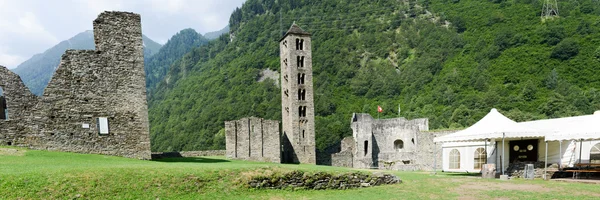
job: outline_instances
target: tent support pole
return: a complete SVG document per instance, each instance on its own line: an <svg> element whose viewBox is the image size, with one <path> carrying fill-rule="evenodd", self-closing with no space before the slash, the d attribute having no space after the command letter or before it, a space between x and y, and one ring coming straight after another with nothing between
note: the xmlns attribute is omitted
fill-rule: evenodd
<svg viewBox="0 0 600 200"><path fill-rule="evenodd" d="M488 139L486 137L485 142L485 149L486 163L485 164L489 163L487 162L488 158L487 143Z"/></svg>
<svg viewBox="0 0 600 200"><path fill-rule="evenodd" d="M559 162L558 166L560 171L562 171L562 156L563 158L562 151L562 140L559 140Z"/></svg>
<svg viewBox="0 0 600 200"><path fill-rule="evenodd" d="M579 163L581 163L581 159L582 149L582 139L580 139L580 146L579 151L580 149L579 156Z"/></svg>
<svg viewBox="0 0 600 200"><path fill-rule="evenodd" d="M495 157L496 173L500 172L497 170L499 169L498 165L499 167L498 156L498 151L497 153L498 149L497 146L498 144L496 140L495 139L494 145L495 143L494 149L495 153Z"/></svg>
<svg viewBox="0 0 600 200"><path fill-rule="evenodd" d="M505 165L505 161L504 163L505 157L505 133L503 133L502 144L502 152L501 161L502 165L501 166L502 174L505 175L504 167Z"/></svg>
<svg viewBox="0 0 600 200"><path fill-rule="evenodd" d="M547 167L548 151L548 141L546 141L545 144L545 157L544 170L544 174L543 176L544 180L547 180Z"/></svg>

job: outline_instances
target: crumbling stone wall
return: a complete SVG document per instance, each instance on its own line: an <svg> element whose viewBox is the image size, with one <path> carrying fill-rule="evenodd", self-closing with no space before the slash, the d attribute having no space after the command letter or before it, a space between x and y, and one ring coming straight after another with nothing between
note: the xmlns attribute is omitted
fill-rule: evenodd
<svg viewBox="0 0 600 200"><path fill-rule="evenodd" d="M225 121L226 143L226 157L232 159L239 159L256 161L273 162L277 163L281 162L281 157L279 121L273 120L265 120L261 118L251 117L233 121Z"/></svg>
<svg viewBox="0 0 600 200"><path fill-rule="evenodd" d="M3 66L0 66L0 86L3 91L3 97L5 101L8 112L8 119L0 119L0 145L16 145L21 146L25 145L25 139L26 133L31 132L31 128L35 128L32 122L32 117L31 113L38 100L23 83L20 77ZM3 110L0 115L4 115Z"/></svg>
<svg viewBox="0 0 600 200"><path fill-rule="evenodd" d="M353 153L355 150L355 141L353 137L345 137L341 142L341 149L339 153L332 154L331 163L332 166L343 167L347 167L352 168L353 166Z"/></svg>
<svg viewBox="0 0 600 200"><path fill-rule="evenodd" d="M121 156L142 159L151 159L143 57L143 47L140 15L126 12L102 12L94 22L94 33L96 50L67 50L61 58L61 62L46 89L41 99L36 100L23 85L20 79L13 78L7 81L15 86L10 86L9 96L18 95L21 100L12 102L27 102L20 107L27 108L33 104L32 109L24 109L26 114L14 113L24 117L19 123L10 125L10 129L16 129L10 133L20 134L18 146L24 146L32 148L83 153L92 153ZM107 118L109 134L99 134L97 123L99 118ZM3 131L0 136L6 138L7 133Z"/></svg>
<svg viewBox="0 0 600 200"><path fill-rule="evenodd" d="M436 133L428 132L428 119L420 119L408 120L404 118L384 119L373 119L369 114L354 114L352 120L353 138L345 138L342 142L342 146L352 145L354 148L343 148L339 153L332 155L332 165L337 166L350 166L356 168L370 168L400 170L433 170L435 155L440 161L437 165L441 168L441 148L436 148L433 142L433 138L445 133Z"/></svg>

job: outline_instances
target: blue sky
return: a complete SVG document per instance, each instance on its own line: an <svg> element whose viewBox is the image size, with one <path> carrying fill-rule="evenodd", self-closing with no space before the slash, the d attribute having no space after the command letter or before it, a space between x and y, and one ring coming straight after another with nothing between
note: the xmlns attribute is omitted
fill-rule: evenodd
<svg viewBox="0 0 600 200"><path fill-rule="evenodd" d="M129 11L141 14L143 34L163 45L169 38L180 30L187 28L192 28L202 34L213 31L219 30L227 25L230 15L236 7L241 7L245 0L0 0L0 64L9 68L13 68L34 55L40 53L62 41L68 39L85 30L92 30L92 22L98 14L105 10Z"/></svg>

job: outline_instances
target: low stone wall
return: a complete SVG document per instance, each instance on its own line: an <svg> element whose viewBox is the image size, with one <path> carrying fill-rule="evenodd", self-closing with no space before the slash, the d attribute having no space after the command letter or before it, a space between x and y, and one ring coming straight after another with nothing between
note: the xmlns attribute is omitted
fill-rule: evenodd
<svg viewBox="0 0 600 200"><path fill-rule="evenodd" d="M152 152L152 159L168 158L187 157L192 157L213 156L225 156L226 150L206 150L204 151L191 151L171 152Z"/></svg>
<svg viewBox="0 0 600 200"><path fill-rule="evenodd" d="M312 173L300 171L294 171L286 173L280 174L275 174L268 176L257 176L251 179L247 182L248 186L252 188L277 189L306 189L313 190L336 189L342 190L351 188L368 187L387 184L395 184L403 182L396 176L389 174L378 173L368 174L355 172L336 175L323 172Z"/></svg>
<svg viewBox="0 0 600 200"><path fill-rule="evenodd" d="M507 174L512 177L515 178L524 178L525 170L525 166L528 164L534 164L534 178L543 178L545 163L543 162L518 162L514 163L511 163L508 168L507 170ZM558 171L558 167L556 164L552 164L547 167L547 176L548 178L552 177L555 172Z"/></svg>

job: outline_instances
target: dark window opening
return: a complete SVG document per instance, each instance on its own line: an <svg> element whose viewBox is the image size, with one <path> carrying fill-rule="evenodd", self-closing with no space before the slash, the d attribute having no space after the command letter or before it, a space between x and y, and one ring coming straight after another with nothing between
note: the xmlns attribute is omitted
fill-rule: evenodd
<svg viewBox="0 0 600 200"><path fill-rule="evenodd" d="M284 40L283 43L284 47L287 48L287 40Z"/></svg>
<svg viewBox="0 0 600 200"><path fill-rule="evenodd" d="M305 95L306 97L305 93L306 95L306 90L304 89L298 89L298 100L305 100Z"/></svg>
<svg viewBox="0 0 600 200"><path fill-rule="evenodd" d="M302 39L296 39L296 50L303 50L303 44L304 40Z"/></svg>
<svg viewBox="0 0 600 200"><path fill-rule="evenodd" d="M403 164L408 165L406 164L410 164L410 160L402 160Z"/></svg>
<svg viewBox="0 0 600 200"><path fill-rule="evenodd" d="M288 74L284 75L284 78L287 83L288 79L288 75L286 75Z"/></svg>
<svg viewBox="0 0 600 200"><path fill-rule="evenodd" d="M285 95L288 96L289 96L287 88L284 92Z"/></svg>
<svg viewBox="0 0 600 200"><path fill-rule="evenodd" d="M297 66L298 68L303 67L304 67L304 56L297 56Z"/></svg>
<svg viewBox="0 0 600 200"><path fill-rule="evenodd" d="M364 155L367 155L368 151L368 142L366 139L364 142Z"/></svg>
<svg viewBox="0 0 600 200"><path fill-rule="evenodd" d="M284 59L283 61L285 66L288 66L287 59Z"/></svg>
<svg viewBox="0 0 600 200"><path fill-rule="evenodd" d="M399 150L403 149L404 145L404 142L401 140L397 140L395 141L394 142L394 148L399 151Z"/></svg>
<svg viewBox="0 0 600 200"><path fill-rule="evenodd" d="M306 106L299 106L299 117L306 117Z"/></svg>
<svg viewBox="0 0 600 200"><path fill-rule="evenodd" d="M303 73L299 73L298 76L298 84L303 84L305 83L304 79L305 81L305 74Z"/></svg>
<svg viewBox="0 0 600 200"><path fill-rule="evenodd" d="M8 111L6 99L4 95L4 92L2 87L0 87L0 119L4 120L8 120Z"/></svg>
<svg viewBox="0 0 600 200"><path fill-rule="evenodd" d="M414 141L414 138L412 138L411 141L414 145L415 142Z"/></svg>
<svg viewBox="0 0 600 200"><path fill-rule="evenodd" d="M7 142L7 145L10 146L12 145L12 142L8 141L10 142Z"/></svg>
<svg viewBox="0 0 600 200"><path fill-rule="evenodd" d="M302 130L302 138L305 138L305 130Z"/></svg>

